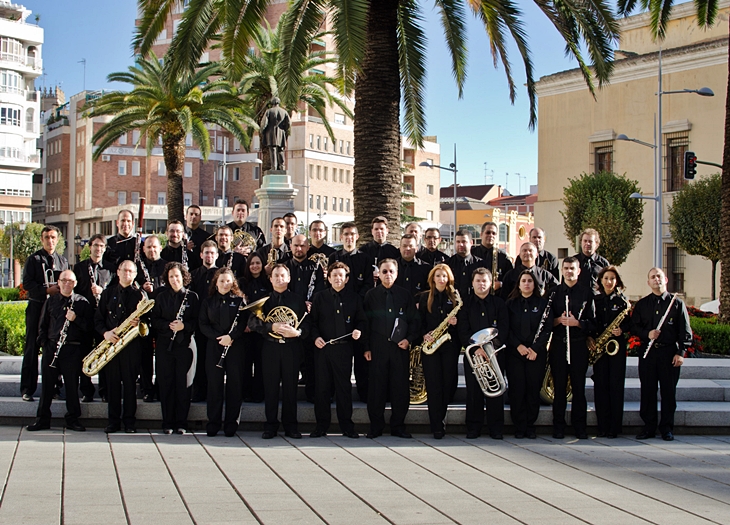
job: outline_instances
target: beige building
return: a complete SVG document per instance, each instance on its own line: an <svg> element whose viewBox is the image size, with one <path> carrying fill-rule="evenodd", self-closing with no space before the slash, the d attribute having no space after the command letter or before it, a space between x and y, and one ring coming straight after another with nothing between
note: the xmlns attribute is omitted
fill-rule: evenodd
<svg viewBox="0 0 730 525"><path fill-rule="evenodd" d="M621 38L613 75L609 84L597 92L595 101L590 94L578 70L565 71L541 78L537 85L539 102L538 159L539 198L535 205L535 223L547 231L546 247L560 257L575 253L574 243L566 239L561 215L563 190L570 178L578 177L581 173L608 170L637 180L645 197L654 195L654 135L658 85L659 45L651 40L648 14L641 14L621 20ZM717 24L707 31L697 28L694 3L675 5L666 40L662 44L662 127L660 136L663 150L661 165L663 220L662 235L662 262L669 279L669 289L684 294L688 303L698 305L709 300L711 262L697 256L689 256L674 245L667 225L668 215L667 208L676 192L683 186L684 151L694 151L700 160L722 163L723 137L728 66L728 0L722 0ZM643 237L620 270L629 295L633 298L647 294L646 275L653 262L654 216L654 200L645 200ZM670 95L666 92L709 87L716 93L712 98L682 93ZM650 147L615 139L621 134L646 142ZM718 172L718 168L699 165L698 177Z"/></svg>

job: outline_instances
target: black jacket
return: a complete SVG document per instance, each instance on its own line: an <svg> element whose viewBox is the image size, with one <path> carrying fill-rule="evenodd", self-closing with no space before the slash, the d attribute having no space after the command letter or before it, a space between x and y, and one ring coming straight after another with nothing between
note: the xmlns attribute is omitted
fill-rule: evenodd
<svg viewBox="0 0 730 525"><path fill-rule="evenodd" d="M485 328L495 328L499 331L494 343L495 348L501 347L501 343L507 340L509 332L509 319L507 307L501 298L489 294L482 300L477 295L472 294L467 297L462 297L464 304L457 317L457 328L461 345L465 348L469 345L472 335Z"/></svg>
<svg viewBox="0 0 730 525"><path fill-rule="evenodd" d="M416 257L424 262L433 266L440 263L444 263L448 260L449 256L442 252L438 250L432 252L424 247L418 251Z"/></svg>
<svg viewBox="0 0 730 525"><path fill-rule="evenodd" d="M68 262L64 256L57 253L50 254L42 248L29 257L24 265L22 281L23 287L28 294L29 300L33 301L44 302L47 296L46 289L46 278L55 285L62 271L69 269Z"/></svg>
<svg viewBox="0 0 730 525"><path fill-rule="evenodd" d="M502 282L506 273L513 269L513 264L504 249L498 249L497 258L497 270L496 275L493 275L493 280ZM493 267L493 248L487 248L482 245L474 245L471 249L472 255L481 259L486 263L485 267L488 269L494 274Z"/></svg>
<svg viewBox="0 0 730 525"><path fill-rule="evenodd" d="M663 345L671 347L676 355L684 356L687 350L692 344L692 332L688 313L684 302L678 296L669 314L660 328L660 336L653 345L651 352ZM649 340L649 332L657 328L662 317L666 312L672 297L668 292L664 292L660 297L652 293L638 301L635 306L631 317L630 332L641 339L641 350L640 354L642 357Z"/></svg>
<svg viewBox="0 0 730 525"><path fill-rule="evenodd" d="M95 313L94 320L94 326L97 333L103 337L104 333L117 327L135 311L139 303L146 295L143 291L133 287L133 285L123 288L119 285L115 285L104 290L101 296L99 306Z"/></svg>
<svg viewBox="0 0 730 525"><path fill-rule="evenodd" d="M366 292L374 287L373 272L373 264L366 254L356 249L351 252L347 252L343 249L338 250L329 257L329 264L336 262L342 262L348 266L350 270L349 278L346 287L352 289L364 299Z"/></svg>
<svg viewBox="0 0 730 525"><path fill-rule="evenodd" d="M570 327L569 330L571 341L584 341L586 337L595 333L596 320L594 295L592 291L578 282L573 287L569 287L564 283L556 287L551 293L553 296L552 308L554 320L559 317L565 312L565 298L568 297L569 310L580 323L580 327ZM560 324L553 327L553 333L554 341L565 341L566 327Z"/></svg>
<svg viewBox="0 0 730 525"><path fill-rule="evenodd" d="M394 285L405 288L413 297L422 292L428 290L428 276L431 269L430 265L416 258L408 262L399 257L398 260L398 276Z"/></svg>
<svg viewBox="0 0 730 525"><path fill-rule="evenodd" d="M519 345L523 345L538 353L547 351L547 344L551 334L553 321L553 302L550 307L546 312L549 300L547 296L541 297L536 293L526 299L521 296L507 301L510 328L507 340L508 347L512 350L516 350ZM535 337L541 322L540 334L536 342Z"/></svg>
<svg viewBox="0 0 730 525"><path fill-rule="evenodd" d="M77 284L74 291L84 296L95 309L96 305L96 299L91 291L92 280L91 275L93 272L94 278L94 283L105 289L110 283L114 274L105 264L103 258L99 264L94 264L90 258L76 264L74 267L74 273L77 279Z"/></svg>
<svg viewBox="0 0 730 525"><path fill-rule="evenodd" d="M184 288L177 292L173 291L171 287L165 287L155 298L155 304L150 313L151 324L156 338L156 351L165 351L170 347L170 343L173 333L169 326L172 321L176 320L184 299L185 305L182 320L184 327L181 332L176 334L174 348L189 348L191 337L195 330L199 314L199 302L197 294L193 291L188 291Z"/></svg>
<svg viewBox="0 0 730 525"><path fill-rule="evenodd" d="M366 339L367 319L364 311L362 299L352 290L345 287L339 294L334 289L329 288L315 294L310 315L311 319L311 340L321 337L326 341L348 334L354 330L362 331L361 339ZM353 342L349 336L340 340L346 342Z"/></svg>
<svg viewBox="0 0 730 525"><path fill-rule="evenodd" d="M94 321L94 310L84 296L74 293L68 298L59 293L50 297L45 303L42 310L37 343L47 351L55 352L55 345L59 338L61 330L65 322L67 309L72 306L72 310L76 315L75 321L70 322L66 334L66 345L79 345L88 340L89 332L93 331ZM53 342L53 347L49 348L49 342Z"/></svg>
<svg viewBox="0 0 730 525"><path fill-rule="evenodd" d="M270 312L277 306L282 306L290 308L294 313L300 323L298 327L301 331L301 336L294 338L284 338L278 339L271 336L273 322L266 322L255 316L251 316L249 323L250 330L262 334L265 341L272 342L287 343L300 342L304 340L309 336L310 330L310 323L309 316L305 316L307 309L303 298L289 290L285 290L282 294L272 290L270 297L263 305L262 317L266 319Z"/></svg>
<svg viewBox="0 0 730 525"><path fill-rule="evenodd" d="M366 293L364 304L365 312L368 318L370 339L369 351L377 351L373 346L384 338L396 344L405 338L412 344L420 335L420 317L415 306L414 298L403 288L394 285L389 289L392 291L394 312L386 312L386 288L381 284ZM373 337L376 335L380 336L380 338Z"/></svg>
<svg viewBox="0 0 730 525"><path fill-rule="evenodd" d="M239 339L246 329L249 313L242 310L238 316L240 306L243 305L243 298L230 293L223 295L216 291L212 295L203 301L200 307L198 320L200 332L208 339L209 346L218 344L217 337L228 334L234 342ZM229 333L234 321L236 321L236 327Z"/></svg>

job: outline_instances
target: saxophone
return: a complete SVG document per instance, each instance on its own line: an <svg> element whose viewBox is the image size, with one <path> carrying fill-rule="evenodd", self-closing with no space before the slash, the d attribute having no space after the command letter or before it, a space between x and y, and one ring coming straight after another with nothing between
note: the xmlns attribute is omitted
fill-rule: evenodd
<svg viewBox="0 0 730 525"><path fill-rule="evenodd" d="M492 248L493 253L492 260L492 294L496 294L496 283L498 280L498 248L496 243Z"/></svg>
<svg viewBox="0 0 730 525"><path fill-rule="evenodd" d="M438 326L433 330L432 335L433 341L430 343L424 341L418 348L426 354L429 355L433 354L440 346L451 339L451 335L448 333L449 321L456 316L463 304L463 302L457 289L455 290L456 304L455 306Z"/></svg>
<svg viewBox="0 0 730 525"><path fill-rule="evenodd" d="M139 335L145 337L149 332L148 326L144 323L140 323L136 326L131 325L132 320L139 318L151 310L155 303L152 299L143 298L138 304L136 310L116 328L112 331L121 339L114 344L106 340L102 341L95 349L84 358L82 370L85 375L91 377L97 374L103 367L135 338Z"/></svg>
<svg viewBox="0 0 730 525"><path fill-rule="evenodd" d="M588 337L586 342L589 350L589 365L593 365L605 353L610 356L616 355L620 348L619 343L613 337L612 331L619 326L631 311L631 306L629 302L625 300L626 306L599 336L595 341L592 337Z"/></svg>

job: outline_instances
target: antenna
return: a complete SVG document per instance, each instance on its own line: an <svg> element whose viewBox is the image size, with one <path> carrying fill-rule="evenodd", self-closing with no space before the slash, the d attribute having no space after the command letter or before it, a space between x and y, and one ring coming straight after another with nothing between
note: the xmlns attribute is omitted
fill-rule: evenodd
<svg viewBox="0 0 730 525"><path fill-rule="evenodd" d="M86 91L85 83L86 75L86 59L84 58L77 62L83 64L83 91Z"/></svg>

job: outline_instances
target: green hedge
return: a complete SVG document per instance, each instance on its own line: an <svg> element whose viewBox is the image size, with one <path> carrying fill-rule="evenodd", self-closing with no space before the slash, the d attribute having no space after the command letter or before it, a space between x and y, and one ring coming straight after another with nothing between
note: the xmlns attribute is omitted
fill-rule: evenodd
<svg viewBox="0 0 730 525"><path fill-rule="evenodd" d="M702 352L720 355L730 355L730 325L717 323L717 318L708 318L690 317L690 323L695 336L699 337L702 345Z"/></svg>
<svg viewBox="0 0 730 525"><path fill-rule="evenodd" d="M0 351L13 355L22 355L26 337L25 314L27 302L17 303L0 303Z"/></svg>
<svg viewBox="0 0 730 525"><path fill-rule="evenodd" d="M20 298L20 292L18 288L0 288L0 301L18 301Z"/></svg>

